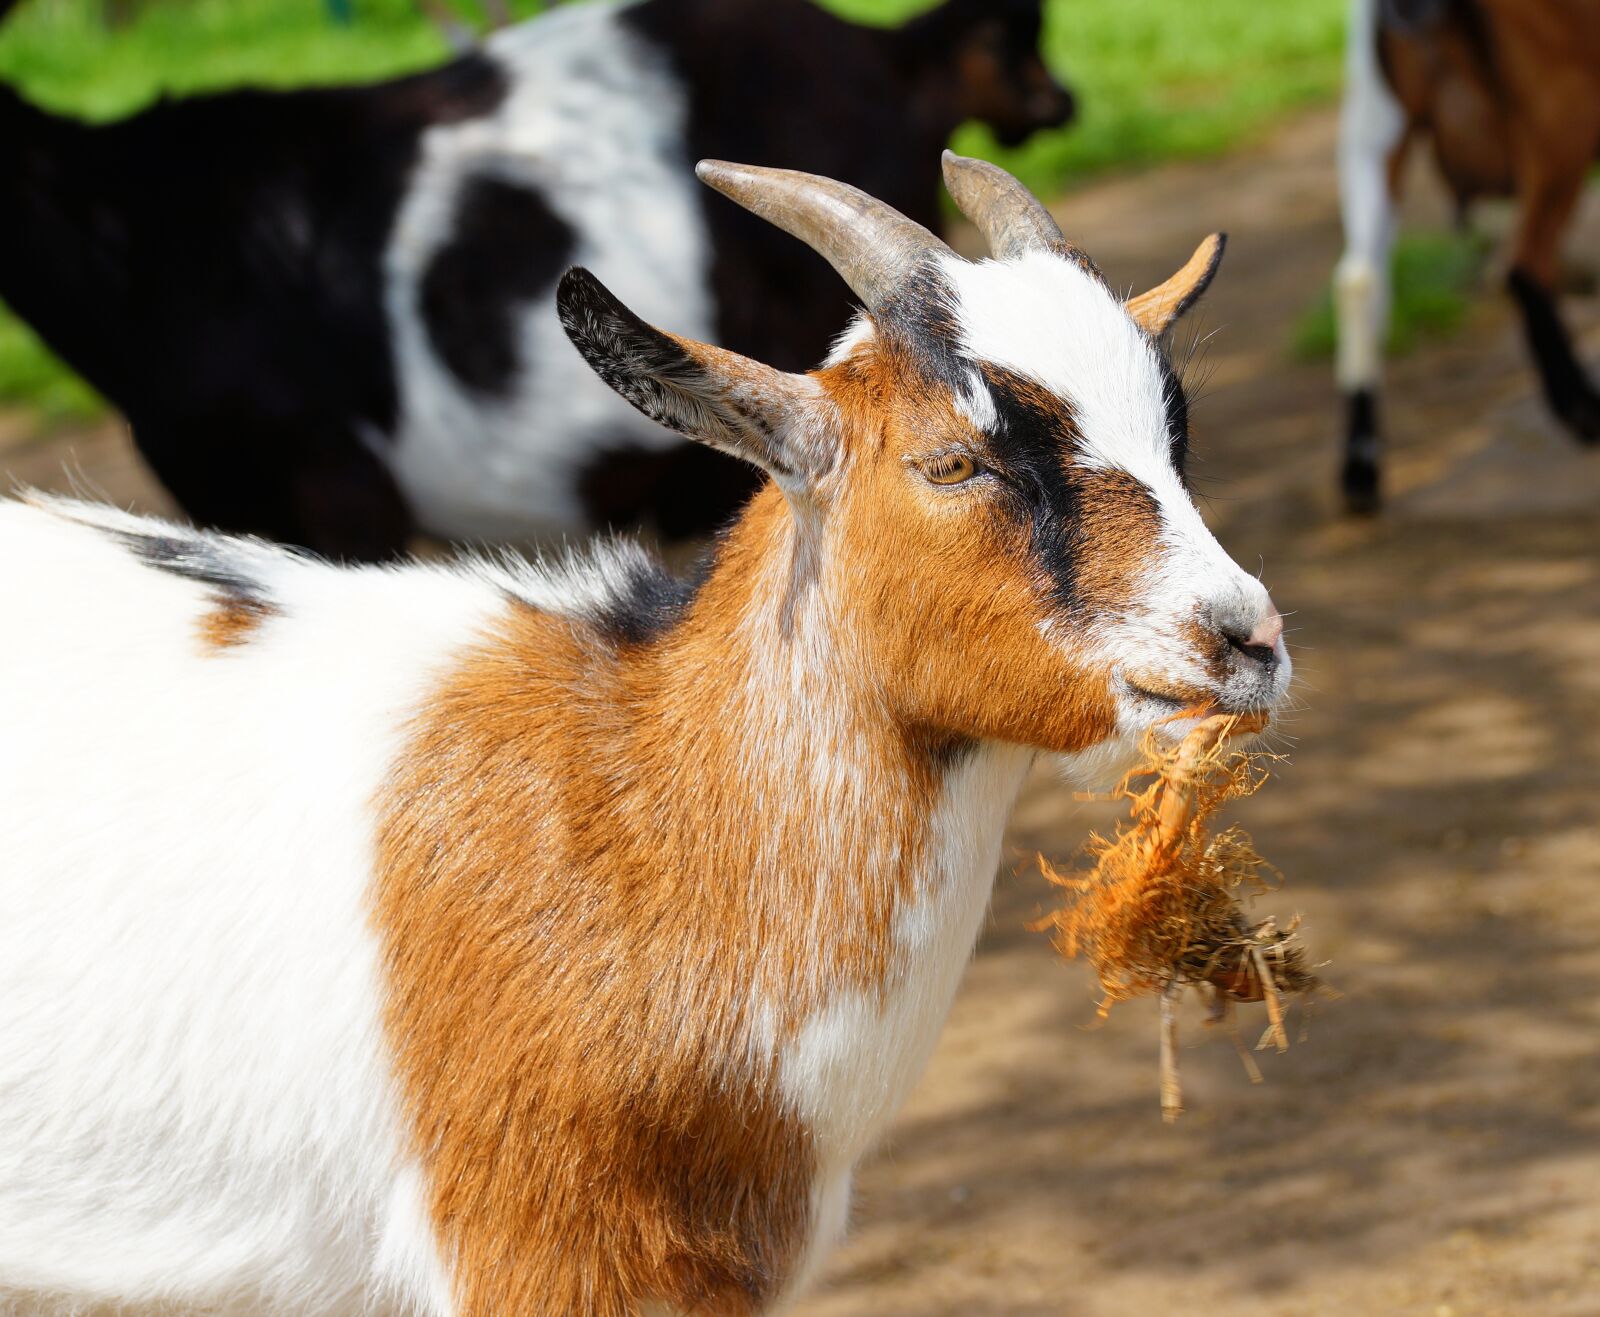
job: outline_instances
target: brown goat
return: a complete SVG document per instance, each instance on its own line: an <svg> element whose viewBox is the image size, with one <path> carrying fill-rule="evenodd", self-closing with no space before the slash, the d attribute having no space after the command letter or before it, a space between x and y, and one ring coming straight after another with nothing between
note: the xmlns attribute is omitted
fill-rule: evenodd
<svg viewBox="0 0 1600 1317"><path fill-rule="evenodd" d="M1420 138L1431 143L1437 166L1462 209L1481 196L1514 195L1521 205L1508 283L1520 310L1548 405L1582 443L1600 442L1600 395L1579 363L1554 305L1561 242L1589 168L1600 152L1600 0L1352 0L1340 161L1342 205L1347 245L1335 277L1339 328L1338 380L1348 402L1343 487L1347 505L1354 511L1374 511L1380 495L1375 391L1388 308L1388 258L1395 227L1394 212L1407 151Z"/></svg>

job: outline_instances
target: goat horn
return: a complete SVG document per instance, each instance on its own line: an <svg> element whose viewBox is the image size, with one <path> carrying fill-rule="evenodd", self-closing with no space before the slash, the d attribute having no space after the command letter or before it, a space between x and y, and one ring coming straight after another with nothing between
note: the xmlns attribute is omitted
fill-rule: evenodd
<svg viewBox="0 0 1600 1317"><path fill-rule="evenodd" d="M1047 250L1074 257L1078 255L1044 205L1010 173L986 161L960 155L946 149L941 157L946 188L962 213L975 224L987 242L992 255L999 260L1012 259L1030 251Z"/></svg>
<svg viewBox="0 0 1600 1317"><path fill-rule="evenodd" d="M951 251L939 237L884 203L845 183L797 171L703 160L696 167L697 178L741 206L802 241L825 258L870 312L880 309L929 255Z"/></svg>

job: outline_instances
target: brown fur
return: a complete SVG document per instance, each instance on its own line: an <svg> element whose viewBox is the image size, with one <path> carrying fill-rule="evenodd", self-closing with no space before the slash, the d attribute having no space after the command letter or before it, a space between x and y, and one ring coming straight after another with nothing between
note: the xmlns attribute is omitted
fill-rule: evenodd
<svg viewBox="0 0 1600 1317"><path fill-rule="evenodd" d="M1561 240L1587 170L1600 150L1600 0L1460 0L1446 21L1411 35L1383 31L1379 46L1388 78L1409 119L1412 132L1431 140L1441 171L1463 204L1478 196L1515 191L1523 206L1513 261L1551 291L1555 287Z"/></svg>
<svg viewBox="0 0 1600 1317"><path fill-rule="evenodd" d="M202 646L208 653L220 653L246 644L265 621L277 614L278 610L270 603L245 596L227 595L214 598L213 605L198 621L198 631Z"/></svg>
<svg viewBox="0 0 1600 1317"><path fill-rule="evenodd" d="M752 1046L752 1010L764 1003L779 1042L839 990L881 991L893 973L892 923L927 863L926 827L939 791L942 751L977 737L1080 750L1111 732L1116 714L1104 677L1038 635L1042 585L1031 573L1026 528L970 503L949 502L946 516L907 515L937 493L909 474L905 460L937 435L973 437L948 399L886 409L885 399L906 398L905 363L871 353L819 376L837 408L846 456L797 511L769 484L723 543L713 573L684 620L654 644L620 653L581 626L518 606L497 635L468 656L428 707L382 801L376 921L387 950L393 994L387 1018L441 1246L454 1265L462 1313L631 1313L646 1301L720 1315L757 1312L789 1279L806 1235L816 1157L810 1130L781 1104L769 1055ZM1136 532L1109 540L1097 580L1128 588L1144 557ZM921 591L904 589L906 563L940 563Z"/></svg>
<svg viewBox="0 0 1600 1317"><path fill-rule="evenodd" d="M722 836L701 835L684 805L720 784L698 782L711 762L727 774L730 747L717 709L655 662L637 672L565 623L519 608L500 635L468 658L429 709L383 807L378 923L387 941L394 992L388 1018L432 1196L432 1220L455 1275L463 1314L632 1313L648 1299L715 1314L746 1314L770 1298L793 1263L813 1171L808 1132L779 1108L769 1073L743 1065L745 1023L728 990L757 978L765 876L749 851L755 835L743 817ZM679 719L704 720L693 738L683 739ZM552 870L551 856L570 857L571 866Z"/></svg>
<svg viewBox="0 0 1600 1317"><path fill-rule="evenodd" d="M1187 310L1195 303L1212 281L1220 264L1226 241L1224 234L1213 233L1203 240L1182 268L1161 284L1127 302L1128 313L1151 337L1160 337Z"/></svg>

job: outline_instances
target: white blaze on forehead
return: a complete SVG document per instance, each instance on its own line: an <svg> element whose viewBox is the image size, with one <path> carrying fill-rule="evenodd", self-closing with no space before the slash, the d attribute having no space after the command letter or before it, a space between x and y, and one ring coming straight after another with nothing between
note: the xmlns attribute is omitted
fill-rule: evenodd
<svg viewBox="0 0 1600 1317"><path fill-rule="evenodd" d="M1171 538L1213 551L1235 571L1201 521L1174 463L1166 400L1167 381L1156 348L1102 281L1064 258L1041 250L1011 261L971 263L954 256L943 260L943 270L953 289L962 347L971 355L1039 383L1071 405L1079 433L1077 456L1085 465L1126 471L1148 487L1156 500Z"/></svg>
<svg viewBox="0 0 1600 1317"><path fill-rule="evenodd" d="M974 357L1040 383L1072 406L1081 433L1080 454L1087 465L1126 470L1149 486L1163 504L1171 497L1188 502L1170 452L1164 375L1155 347L1101 281L1062 257L1040 251L1012 261L971 263L954 256L942 259L943 270L953 289L962 347Z"/></svg>

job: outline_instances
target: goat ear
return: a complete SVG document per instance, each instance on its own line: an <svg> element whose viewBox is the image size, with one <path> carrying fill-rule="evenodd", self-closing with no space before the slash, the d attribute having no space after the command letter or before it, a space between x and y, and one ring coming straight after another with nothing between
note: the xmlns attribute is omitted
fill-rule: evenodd
<svg viewBox="0 0 1600 1317"><path fill-rule="evenodd" d="M1214 233L1204 239L1186 264L1168 280L1126 303L1128 314L1153 337L1161 337L1178 318L1189 310L1209 286L1220 264L1226 241L1226 234Z"/></svg>
<svg viewBox="0 0 1600 1317"><path fill-rule="evenodd" d="M626 307L587 270L576 266L565 273L557 288L557 309L564 330L589 365L604 382L645 415L671 429L764 468L783 484L808 482L825 470L831 445L826 439L824 392L812 378L780 371L743 356L656 329Z"/></svg>

